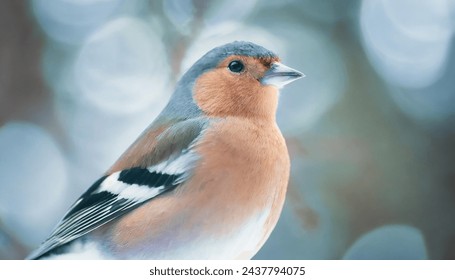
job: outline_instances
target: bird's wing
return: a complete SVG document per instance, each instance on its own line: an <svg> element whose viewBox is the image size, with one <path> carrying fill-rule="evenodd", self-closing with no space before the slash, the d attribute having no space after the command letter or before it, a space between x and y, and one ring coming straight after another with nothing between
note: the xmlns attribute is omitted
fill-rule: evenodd
<svg viewBox="0 0 455 280"><path fill-rule="evenodd" d="M185 125L172 126L162 133L157 144L151 151L157 153L156 147L161 145L160 150L166 148L173 150L166 158L148 167L133 167L114 172L99 179L75 202L47 240L27 258L36 259L48 253L54 249L70 242L138 207L147 201L163 193L174 189L188 179L199 157L192 148L203 131L204 124L199 122ZM198 132L191 133L193 139L185 148L178 141L184 141L175 136L188 131L188 129L194 129Z"/></svg>

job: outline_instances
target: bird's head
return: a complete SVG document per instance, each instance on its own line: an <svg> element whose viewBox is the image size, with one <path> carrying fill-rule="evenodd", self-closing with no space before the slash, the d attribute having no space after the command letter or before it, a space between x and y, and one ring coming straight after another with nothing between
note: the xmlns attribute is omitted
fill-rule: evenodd
<svg viewBox="0 0 455 280"><path fill-rule="evenodd" d="M237 41L212 49L200 59L186 72L177 85L176 90L167 107L172 113L187 117L192 117L203 114L217 117L236 116L274 119L278 100L278 90L283 86L304 76L298 71L281 64L278 56L272 52L258 45L248 42Z"/></svg>

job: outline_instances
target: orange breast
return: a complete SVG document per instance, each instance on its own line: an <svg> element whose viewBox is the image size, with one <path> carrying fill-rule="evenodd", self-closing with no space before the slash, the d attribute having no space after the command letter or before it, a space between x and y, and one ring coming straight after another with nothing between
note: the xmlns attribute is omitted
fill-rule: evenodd
<svg viewBox="0 0 455 280"><path fill-rule="evenodd" d="M228 118L212 125L205 133L203 139L195 148L202 158L190 180L171 193L155 198L148 203L135 210L112 225L114 250L122 250L142 244L149 244L148 250L174 251L181 250L183 246L191 246L208 239L219 238L220 243L236 234L252 217L259 216L265 211L268 215L263 222L263 231L251 248L250 244L239 246L237 257L253 256L266 240L277 221L283 205L289 174L289 159L284 140L275 123L262 121L248 122L240 118ZM166 253L160 257L167 258Z"/></svg>

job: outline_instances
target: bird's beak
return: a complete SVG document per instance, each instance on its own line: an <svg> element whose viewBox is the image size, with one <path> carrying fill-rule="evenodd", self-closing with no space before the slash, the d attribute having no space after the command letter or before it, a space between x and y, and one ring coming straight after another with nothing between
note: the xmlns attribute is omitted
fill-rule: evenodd
<svg viewBox="0 0 455 280"><path fill-rule="evenodd" d="M305 75L298 71L280 63L274 62L271 67L264 75L260 80L261 84L266 85L271 85L280 88L287 84L288 84L298 79L305 77Z"/></svg>

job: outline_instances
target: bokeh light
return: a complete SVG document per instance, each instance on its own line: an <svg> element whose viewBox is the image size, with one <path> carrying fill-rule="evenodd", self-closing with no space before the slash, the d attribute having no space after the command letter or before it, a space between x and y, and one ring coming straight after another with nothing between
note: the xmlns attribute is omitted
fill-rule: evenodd
<svg viewBox="0 0 455 280"><path fill-rule="evenodd" d="M413 1L373 0L363 0L360 14L360 24L367 53L373 65L380 75L390 82L408 88L421 88L432 84L442 75L449 49L453 26L451 19L449 0L421 1L417 3Z"/></svg>
<svg viewBox="0 0 455 280"><path fill-rule="evenodd" d="M95 32L82 47L74 67L74 73L77 86L86 101L92 103L103 110L134 112L142 110L149 106L157 99L162 98L169 73L169 66L163 54L164 48L158 36L144 23L136 19L126 18L119 18L107 24Z"/></svg>
<svg viewBox="0 0 455 280"><path fill-rule="evenodd" d="M210 28L220 24L223 24L227 22L241 22L245 20L254 10L257 0L250 0L246 1L242 0L221 0L219 1L208 1L208 8L207 12L205 16L205 24Z"/></svg>
<svg viewBox="0 0 455 280"><path fill-rule="evenodd" d="M31 0L33 10L40 25L49 37L59 42L70 44L76 44L81 42L91 33L93 29L102 24L119 6L123 0L85 0L81 1L73 0L57 0L53 1L39 0Z"/></svg>
<svg viewBox="0 0 455 280"><path fill-rule="evenodd" d="M357 240L345 254L344 259L359 260L414 260L423 260L428 258L424 238L421 232L417 229L409 226L401 225L388 225L369 232Z"/></svg>
<svg viewBox="0 0 455 280"><path fill-rule="evenodd" d="M0 128L0 214L2 221L21 241L30 246L35 246L41 242L61 217L61 213L64 209L61 202L66 193L67 179L66 161L58 145L49 133L37 126L30 123L20 122L10 122Z"/></svg>
<svg viewBox="0 0 455 280"><path fill-rule="evenodd" d="M190 23L194 18L195 8L192 0L171 0L167 1L163 1L163 12L172 23L181 31L185 33L189 32L188 28Z"/></svg>

